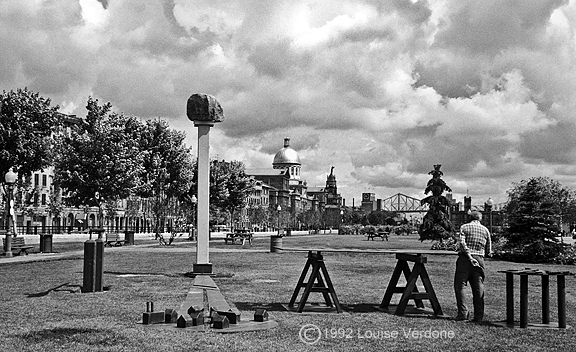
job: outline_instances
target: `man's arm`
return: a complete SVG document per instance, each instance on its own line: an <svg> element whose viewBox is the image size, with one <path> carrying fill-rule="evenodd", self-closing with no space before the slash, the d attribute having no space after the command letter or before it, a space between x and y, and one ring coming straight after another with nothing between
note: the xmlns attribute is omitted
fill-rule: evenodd
<svg viewBox="0 0 576 352"><path fill-rule="evenodd" d="M490 232L487 232L487 238L485 248L485 253L487 257L491 257L493 253L492 251L492 247L491 236Z"/></svg>

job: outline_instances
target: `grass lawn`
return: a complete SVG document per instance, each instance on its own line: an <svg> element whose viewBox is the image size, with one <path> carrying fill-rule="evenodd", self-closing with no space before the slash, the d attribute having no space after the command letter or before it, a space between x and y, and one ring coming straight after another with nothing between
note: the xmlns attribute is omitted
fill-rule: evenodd
<svg viewBox="0 0 576 352"><path fill-rule="evenodd" d="M557 330L514 329L456 321L428 316L396 316L375 309L381 301L396 262L393 254L323 253L326 265L345 314L299 314L286 311L282 305L288 303L306 260L306 252L269 253L270 238L255 238L252 246L226 245L223 240L211 242L210 260L216 273L214 280L228 301L242 311L242 320L251 320L256 307L265 307L280 326L268 330L227 334L212 332L196 333L186 329L157 329L138 324L149 300L153 301L157 310L180 307L193 281L187 275L195 260L194 244L179 238L172 246L144 245L138 241L136 246L106 249L104 263L104 293L81 293L83 262L81 254L58 260L7 264L0 261L1 351L201 351L373 351L387 350L410 351L576 351L575 329ZM385 248L430 248L430 242L420 243L416 236L392 236L389 241L368 241L362 236L317 235L284 237L284 247ZM499 270L525 268L576 271L572 266L525 264L487 260L486 299L486 318L493 322L506 320L505 276ZM429 255L426 267L445 315L453 317L456 313L452 281L456 256ZM539 277L531 277L529 283L529 322L541 322ZM568 325L576 326L576 277L566 277L566 300ZM314 324L322 333L317 343L309 346L300 339L300 331L307 324ZM551 321L557 321L556 283L554 277L550 281ZM57 244L53 246L61 251L82 249L81 243ZM322 302L322 295L313 292L308 302ZM519 295L519 279L515 278L515 294ZM519 321L519 305L517 297L515 311ZM443 334L443 337L427 337L430 333ZM392 302L396 303L401 295L395 294Z"/></svg>

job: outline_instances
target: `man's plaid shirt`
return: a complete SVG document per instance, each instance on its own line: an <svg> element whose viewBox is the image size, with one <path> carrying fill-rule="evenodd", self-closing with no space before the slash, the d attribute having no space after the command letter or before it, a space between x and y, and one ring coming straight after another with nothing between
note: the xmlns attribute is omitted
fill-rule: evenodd
<svg viewBox="0 0 576 352"><path fill-rule="evenodd" d="M468 252L473 255L478 255L483 256L487 253L485 253L486 248L490 254L492 252L490 233L488 229L477 220L474 220L469 223L462 225L460 231L459 244L460 252Z"/></svg>

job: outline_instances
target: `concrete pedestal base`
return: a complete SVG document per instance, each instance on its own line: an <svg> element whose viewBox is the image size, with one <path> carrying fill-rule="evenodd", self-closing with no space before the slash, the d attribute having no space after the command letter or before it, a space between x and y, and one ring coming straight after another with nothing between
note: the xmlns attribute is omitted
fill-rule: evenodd
<svg viewBox="0 0 576 352"><path fill-rule="evenodd" d="M210 263L206 263L208 264L193 264L193 274L200 275L208 275L212 274L212 264Z"/></svg>

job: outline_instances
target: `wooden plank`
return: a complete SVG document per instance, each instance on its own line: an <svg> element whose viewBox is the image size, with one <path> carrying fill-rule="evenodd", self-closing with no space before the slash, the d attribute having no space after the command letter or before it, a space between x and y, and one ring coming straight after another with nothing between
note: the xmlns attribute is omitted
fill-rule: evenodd
<svg viewBox="0 0 576 352"><path fill-rule="evenodd" d="M427 261L427 257L423 257L419 255L415 254L398 253L397 252L396 257L398 260L402 260L409 261L417 263L426 263Z"/></svg>
<svg viewBox="0 0 576 352"><path fill-rule="evenodd" d="M458 253L454 251L439 250L417 249L409 250L411 249L369 249L347 248L333 248L329 247L319 248L290 247L289 247L283 247L283 250L287 251L300 252L322 252L345 253L352 253L375 254L395 254L399 253L410 254L443 255L458 255Z"/></svg>

